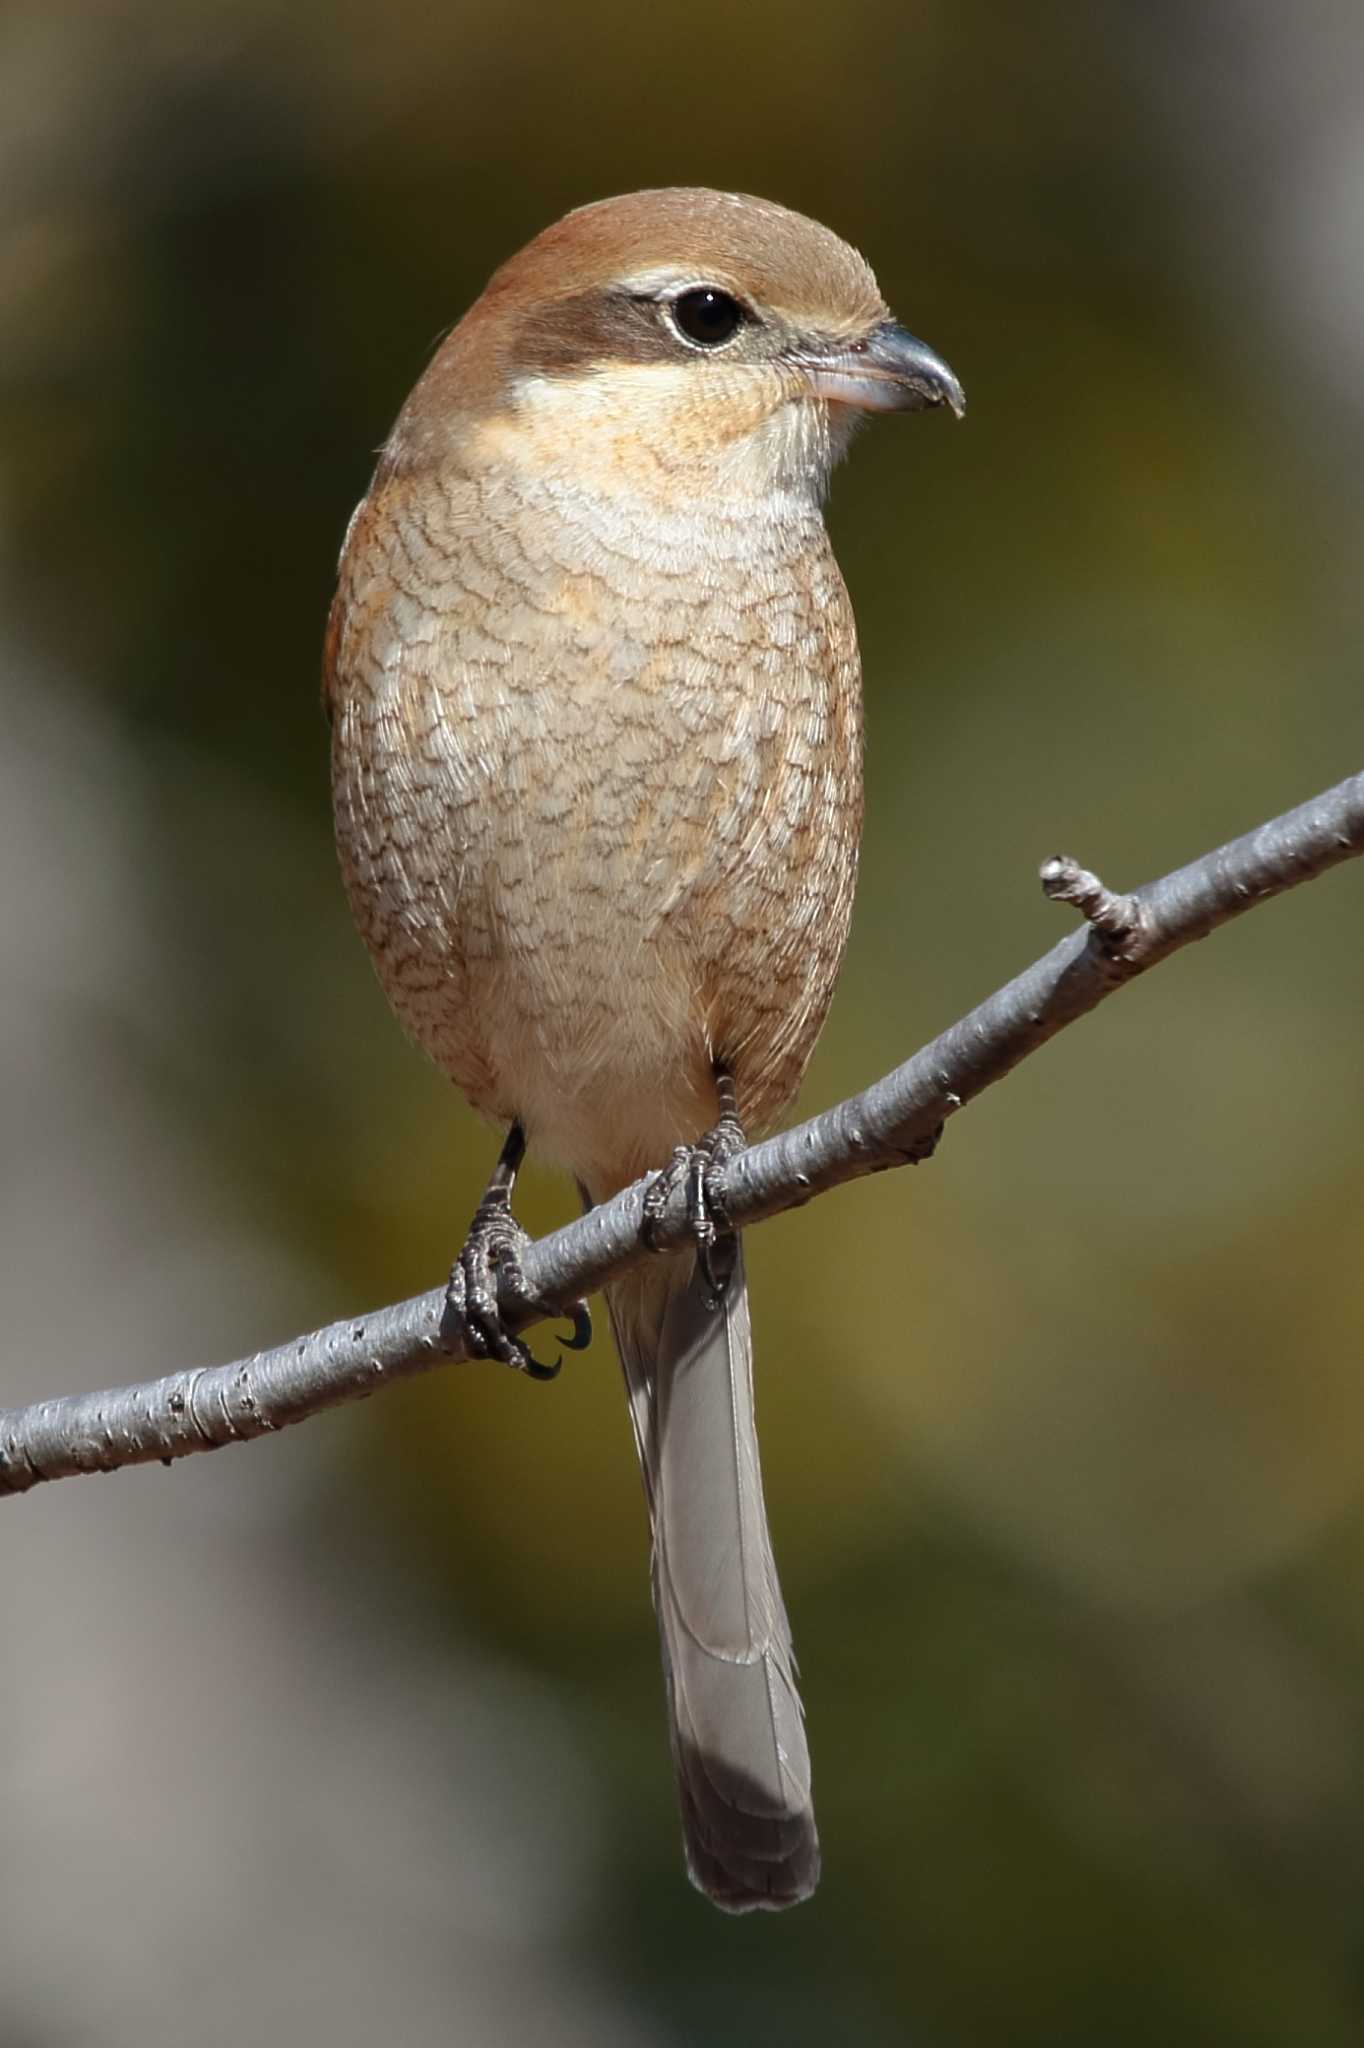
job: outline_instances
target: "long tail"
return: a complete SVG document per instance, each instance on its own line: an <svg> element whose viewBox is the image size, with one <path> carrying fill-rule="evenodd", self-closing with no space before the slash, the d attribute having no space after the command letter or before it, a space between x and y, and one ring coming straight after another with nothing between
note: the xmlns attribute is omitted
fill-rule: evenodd
<svg viewBox="0 0 1364 2048"><path fill-rule="evenodd" d="M767 1529L754 1418L750 1322L742 1256L736 1245L736 1263L726 1299L718 1309L708 1308L692 1254L661 1257L625 1276L607 1291L611 1320L624 1368L653 1531L653 1583L689 1874L698 1888L729 1911L784 1907L810 1896L819 1876L819 1854L810 1789L810 1769L790 1634Z"/></svg>

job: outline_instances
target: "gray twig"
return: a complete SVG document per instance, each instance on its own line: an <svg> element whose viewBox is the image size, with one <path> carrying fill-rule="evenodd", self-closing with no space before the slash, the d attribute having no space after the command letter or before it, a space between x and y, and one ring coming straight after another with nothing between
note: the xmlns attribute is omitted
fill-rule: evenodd
<svg viewBox="0 0 1364 2048"><path fill-rule="evenodd" d="M1057 855L1043 864L1040 875L1044 892L1050 900L1071 904L1078 909L1106 942L1112 957L1128 957L1132 942L1144 937L1141 905L1135 896L1121 896L1114 893L1093 873L1068 856Z"/></svg>
<svg viewBox="0 0 1364 2048"><path fill-rule="evenodd" d="M1364 773L1128 896L1117 896L1077 863L1058 856L1041 870L1047 895L1079 907L1087 923L881 1081L819 1116L749 1148L727 1170L726 1208L736 1226L748 1226L852 1178L927 1157L945 1120L1063 1028L1141 972L1251 907L1364 852ZM0 1411L0 1493L21 1493L44 1481L201 1452L267 1433L469 1353L458 1329L443 1323L443 1288L225 1365L187 1370L138 1385ZM640 1243L645 1180L529 1248L522 1264L531 1295L561 1306L649 1256ZM686 1191L679 1188L658 1221L654 1240L662 1247L687 1241ZM509 1299L503 1303L509 1327L527 1323Z"/></svg>

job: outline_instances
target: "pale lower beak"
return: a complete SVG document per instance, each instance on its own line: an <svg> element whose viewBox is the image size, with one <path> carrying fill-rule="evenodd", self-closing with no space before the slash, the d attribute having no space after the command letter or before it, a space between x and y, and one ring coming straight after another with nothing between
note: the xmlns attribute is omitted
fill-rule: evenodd
<svg viewBox="0 0 1364 2048"><path fill-rule="evenodd" d="M863 340L821 355L806 356L800 364L818 396L829 402L877 412L912 411L949 406L958 419L964 415L965 401L961 385L946 364L923 343L893 321L883 322Z"/></svg>

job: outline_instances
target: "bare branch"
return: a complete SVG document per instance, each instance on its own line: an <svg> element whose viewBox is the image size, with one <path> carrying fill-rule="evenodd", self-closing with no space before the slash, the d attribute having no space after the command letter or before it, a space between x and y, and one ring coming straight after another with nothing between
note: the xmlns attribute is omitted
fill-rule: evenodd
<svg viewBox="0 0 1364 2048"><path fill-rule="evenodd" d="M1252 907L1364 851L1364 773L1126 897L1117 895L1075 861L1056 856L1041 869L1045 893L1080 909L1087 923L884 1079L818 1117L749 1148L729 1168L725 1206L737 1226L748 1226L858 1176L929 1157L945 1120L1063 1028L1148 968ZM205 1451L267 1433L406 1377L470 1355L462 1332L446 1315L443 1288L226 1365L189 1370L143 1384L0 1412L0 1493L21 1493L44 1481ZM523 1270L533 1295L561 1306L649 1256L639 1245L645 1180L528 1249ZM661 1218L656 1242L672 1247L687 1241L685 1191L679 1190ZM509 1327L524 1323L509 1300L504 1305Z"/></svg>

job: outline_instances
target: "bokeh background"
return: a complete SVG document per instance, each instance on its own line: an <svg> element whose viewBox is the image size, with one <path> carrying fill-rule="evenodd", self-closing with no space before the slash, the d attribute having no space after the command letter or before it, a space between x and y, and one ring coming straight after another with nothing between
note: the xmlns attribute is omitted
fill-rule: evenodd
<svg viewBox="0 0 1364 2048"><path fill-rule="evenodd" d="M830 519L863 626L871 738L865 872L848 969L804 1098L813 1110L884 1070L1060 935L1036 864L1065 847L1123 886L1155 875L1358 767L1364 611L1364 17L1355 0L1005 5L1005 0L586 0L574 7L355 0L10 0L0 22L0 1399L30 1399L227 1357L439 1280L487 1171L491 1140L393 1026L345 912L331 849L318 649L340 535L405 388L497 261L573 202L654 182L708 182L777 196L830 222L869 252L892 304L962 375L970 415L884 423L837 478ZM1219 934L1075 1029L957 1121L933 1166L848 1189L752 1238L767 1489L804 1671L827 1873L815 1903L781 1919L724 1920L683 1881L648 1599L643 1507L608 1339L548 1389L468 1366L249 1449L40 1493L4 1508L0 1716L0 2039L6 2048L365 2043L1216 2044L1341 2048L1364 2037L1364 873L1347 869ZM529 1176L523 1212L536 1229L571 1212L564 1187Z"/></svg>

